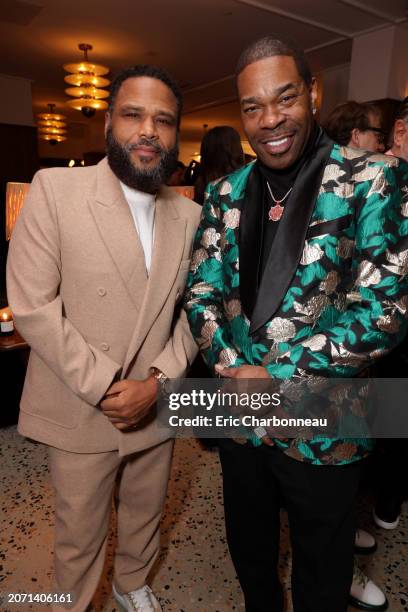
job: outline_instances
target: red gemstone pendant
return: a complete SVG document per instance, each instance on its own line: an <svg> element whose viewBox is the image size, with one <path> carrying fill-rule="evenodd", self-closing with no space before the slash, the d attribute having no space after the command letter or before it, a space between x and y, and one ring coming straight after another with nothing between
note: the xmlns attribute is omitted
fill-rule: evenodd
<svg viewBox="0 0 408 612"><path fill-rule="evenodd" d="M276 202L276 204L269 209L268 217L270 221L274 221L275 222L280 220L282 216L284 209L285 208L280 205L280 202Z"/></svg>

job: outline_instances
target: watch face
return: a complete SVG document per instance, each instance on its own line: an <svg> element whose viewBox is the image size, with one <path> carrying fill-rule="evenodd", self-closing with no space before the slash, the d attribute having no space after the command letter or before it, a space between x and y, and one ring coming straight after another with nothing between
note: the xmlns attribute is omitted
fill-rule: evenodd
<svg viewBox="0 0 408 612"><path fill-rule="evenodd" d="M163 392L167 398L174 390L174 380L170 379L165 376L162 385Z"/></svg>

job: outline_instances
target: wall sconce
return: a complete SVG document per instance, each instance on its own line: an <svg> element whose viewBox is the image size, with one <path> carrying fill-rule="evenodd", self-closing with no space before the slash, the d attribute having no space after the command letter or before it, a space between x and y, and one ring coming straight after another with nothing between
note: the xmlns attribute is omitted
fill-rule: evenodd
<svg viewBox="0 0 408 612"><path fill-rule="evenodd" d="M25 198L28 192L31 183L26 183L8 182L6 189L6 241L10 240L11 235L15 225L18 216L23 206Z"/></svg>

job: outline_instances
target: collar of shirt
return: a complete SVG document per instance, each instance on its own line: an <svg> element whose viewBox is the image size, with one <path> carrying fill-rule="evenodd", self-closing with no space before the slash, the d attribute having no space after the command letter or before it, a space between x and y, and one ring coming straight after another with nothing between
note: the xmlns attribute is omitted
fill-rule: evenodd
<svg viewBox="0 0 408 612"><path fill-rule="evenodd" d="M125 198L130 205L134 205L138 207L148 208L152 206L154 208L156 198L155 194L146 193L130 187L119 181L124 194Z"/></svg>
<svg viewBox="0 0 408 612"><path fill-rule="evenodd" d="M131 188L120 182L125 198L130 208L135 225L144 253L147 273L150 272L154 234L155 203L156 195L147 193Z"/></svg>

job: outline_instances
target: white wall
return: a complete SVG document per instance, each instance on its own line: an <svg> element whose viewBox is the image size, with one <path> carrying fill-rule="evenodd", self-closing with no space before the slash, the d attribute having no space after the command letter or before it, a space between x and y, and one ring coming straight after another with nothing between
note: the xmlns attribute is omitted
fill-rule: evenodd
<svg viewBox="0 0 408 612"><path fill-rule="evenodd" d="M390 75L389 86L389 97L399 99L408 96L408 27L399 27L395 28L393 54L393 69Z"/></svg>
<svg viewBox="0 0 408 612"><path fill-rule="evenodd" d="M363 35L354 39L353 44L349 89L349 99L354 99L361 102L385 98L402 98L407 95L408 83L407 67L408 63L408 29L404 26L392 26L382 30Z"/></svg>

